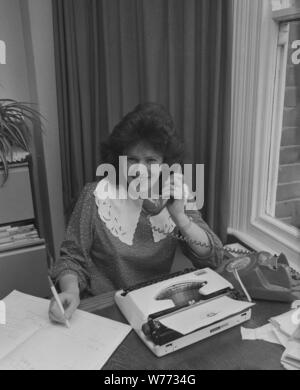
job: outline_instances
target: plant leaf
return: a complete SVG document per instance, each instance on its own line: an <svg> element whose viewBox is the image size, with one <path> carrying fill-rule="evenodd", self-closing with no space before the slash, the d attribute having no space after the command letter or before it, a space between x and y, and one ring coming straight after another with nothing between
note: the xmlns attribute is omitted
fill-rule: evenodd
<svg viewBox="0 0 300 390"><path fill-rule="evenodd" d="M17 127L17 131L15 131L10 128L11 124L7 125L7 124L3 125L7 132L3 135L9 138L12 144L17 144L15 145L22 147L20 148L24 148L24 144L22 138L20 136L18 128Z"/></svg>
<svg viewBox="0 0 300 390"><path fill-rule="evenodd" d="M6 157L2 151L1 149L0 152L0 161L2 162L4 169L4 173L2 182L0 186L0 187L4 187L3 186L7 180L8 176L8 164L6 158Z"/></svg>
<svg viewBox="0 0 300 390"><path fill-rule="evenodd" d="M2 148L5 155L6 155L10 154L12 159L12 146L5 137L1 136L0 137L0 141L2 144Z"/></svg>
<svg viewBox="0 0 300 390"><path fill-rule="evenodd" d="M39 131L43 132L43 120L47 121L37 109L33 108L38 106L35 104L25 102L21 102L11 99L0 99L0 161L3 165L4 173L2 185L6 182L8 176L9 168L7 157L10 153L12 157L12 151L14 146L18 146L24 150L29 152L29 142L33 131Z"/></svg>
<svg viewBox="0 0 300 390"><path fill-rule="evenodd" d="M10 132L13 128L15 131L17 135L18 133L18 135L21 140L21 145L19 145L27 151L29 151L29 147L27 141L22 132L15 124L11 123L9 125L10 129L11 127Z"/></svg>

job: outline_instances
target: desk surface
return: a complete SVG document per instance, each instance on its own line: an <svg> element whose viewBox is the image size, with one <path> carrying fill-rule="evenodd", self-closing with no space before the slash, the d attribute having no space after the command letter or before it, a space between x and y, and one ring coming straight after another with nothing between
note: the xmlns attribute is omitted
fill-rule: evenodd
<svg viewBox="0 0 300 390"><path fill-rule="evenodd" d="M136 334L132 331L112 356L103 368L107 370L184 370L282 370L280 359L283 352L282 346L262 341L243 341L241 338L240 327L238 326L218 334L161 358L157 358L143 343ZM115 304L113 298L114 293L108 293L100 296L88 299L81 303L80 309L88 311L115 320L126 323L125 319ZM252 318L244 324L245 327L254 328L266 324L270 317L280 314L289 310L290 304L258 301L252 310Z"/></svg>

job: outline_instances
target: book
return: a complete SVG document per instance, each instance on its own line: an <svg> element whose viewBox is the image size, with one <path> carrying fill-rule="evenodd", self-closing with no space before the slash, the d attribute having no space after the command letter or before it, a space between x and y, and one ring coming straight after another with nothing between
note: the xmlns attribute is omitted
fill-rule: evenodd
<svg viewBox="0 0 300 390"><path fill-rule="evenodd" d="M21 240L13 242L14 243L2 244L0 246L0 255L8 251L15 250L23 249L29 247L35 246L37 245L41 245L45 243L44 239L40 238L33 238L35 239L27 240Z"/></svg>
<svg viewBox="0 0 300 390"><path fill-rule="evenodd" d="M6 250L10 249L14 249L21 246L21 245L25 245L37 243L40 239L38 233L33 224L28 224L30 225L14 226L9 225L3 228L0 232L0 252Z"/></svg>

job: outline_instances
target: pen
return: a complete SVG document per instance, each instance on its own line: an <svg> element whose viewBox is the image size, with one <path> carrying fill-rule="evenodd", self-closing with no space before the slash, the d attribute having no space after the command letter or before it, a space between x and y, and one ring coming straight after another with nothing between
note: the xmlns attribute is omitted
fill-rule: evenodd
<svg viewBox="0 0 300 390"><path fill-rule="evenodd" d="M54 297L55 300L65 320L65 325L69 328L70 328L70 324L68 320L65 317L65 313L64 309L57 292L55 287L50 277L48 275L48 279L50 284L50 288Z"/></svg>

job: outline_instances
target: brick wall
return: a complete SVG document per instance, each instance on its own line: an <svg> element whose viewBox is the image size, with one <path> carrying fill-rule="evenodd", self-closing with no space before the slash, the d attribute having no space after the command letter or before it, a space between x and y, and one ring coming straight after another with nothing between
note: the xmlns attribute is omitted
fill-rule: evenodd
<svg viewBox="0 0 300 390"><path fill-rule="evenodd" d="M276 211L275 216L285 222L292 225L300 228L300 65L293 65L291 59L292 50L291 45L294 40L300 40L300 22L292 22L290 25L290 41L287 72L284 109L282 134L280 156L280 161L276 205Z"/></svg>

